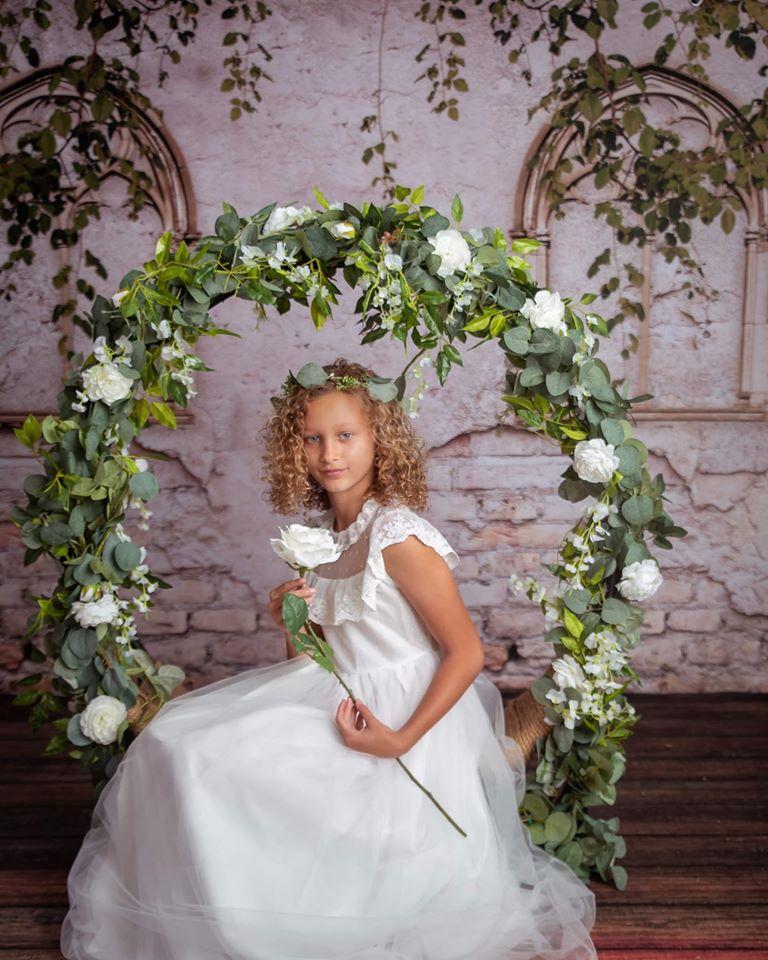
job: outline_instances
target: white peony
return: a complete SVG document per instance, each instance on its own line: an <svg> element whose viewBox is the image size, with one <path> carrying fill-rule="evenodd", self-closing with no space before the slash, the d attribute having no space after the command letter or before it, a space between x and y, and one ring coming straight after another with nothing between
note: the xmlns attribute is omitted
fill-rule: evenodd
<svg viewBox="0 0 768 960"><path fill-rule="evenodd" d="M282 232L295 223L302 223L312 216L312 211L307 205L300 208L290 205L285 207L277 206L271 212L264 226L263 231L264 236L271 234Z"/></svg>
<svg viewBox="0 0 768 960"><path fill-rule="evenodd" d="M330 530L323 528L315 528L296 523L292 523L288 527L280 529L280 538L270 538L270 544L279 557L294 568L304 567L311 569L323 563L335 561L341 555L342 549L334 540Z"/></svg>
<svg viewBox="0 0 768 960"><path fill-rule="evenodd" d="M117 730L127 715L127 709L121 701L114 697L106 695L99 695L89 702L79 716L80 728L83 734L94 742L104 745L114 742L117 737Z"/></svg>
<svg viewBox="0 0 768 960"><path fill-rule="evenodd" d="M452 229L442 229L436 233L434 237L428 241L433 247L436 254L441 257L442 262L437 271L438 276L445 278L453 274L458 270L464 270L471 261L471 250L466 240L458 230Z"/></svg>
<svg viewBox="0 0 768 960"><path fill-rule="evenodd" d="M593 438L588 440L582 440L577 443L574 450L574 468L579 478L585 481L595 483L607 483L619 465L619 459L615 456L613 444L608 444L601 438Z"/></svg>
<svg viewBox="0 0 768 960"><path fill-rule="evenodd" d="M329 225L328 226L329 231L334 238L341 239L352 239L355 237L356 233L354 225L348 221L339 221Z"/></svg>
<svg viewBox="0 0 768 960"><path fill-rule="evenodd" d="M562 658L556 659L553 663L553 679L557 686L562 690L568 687L576 689L580 691L588 689L585 676L581 666L571 654L565 654Z"/></svg>
<svg viewBox="0 0 768 960"><path fill-rule="evenodd" d="M567 327L564 321L565 306L560 297L559 293L546 290L538 290L533 299L527 298L519 312L529 321L532 327L549 329L562 334L567 333Z"/></svg>
<svg viewBox="0 0 768 960"><path fill-rule="evenodd" d="M634 562L623 568L621 581L617 585L618 592L628 600L639 601L645 600L654 594L662 584L663 579L655 560L648 558L643 560Z"/></svg>
<svg viewBox="0 0 768 960"><path fill-rule="evenodd" d="M119 616L119 610L117 602L113 594L106 593L98 600L75 601L71 607L75 619L79 625L85 628L94 627L102 623L112 623Z"/></svg>
<svg viewBox="0 0 768 960"><path fill-rule="evenodd" d="M82 373L82 379L86 395L90 401L101 400L110 404L130 396L133 388L133 381L122 374L114 362L96 363Z"/></svg>

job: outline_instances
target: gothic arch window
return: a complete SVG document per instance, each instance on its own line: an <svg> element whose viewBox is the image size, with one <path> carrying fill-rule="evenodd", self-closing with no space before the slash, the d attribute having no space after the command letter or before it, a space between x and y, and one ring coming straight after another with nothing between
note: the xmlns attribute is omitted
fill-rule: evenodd
<svg viewBox="0 0 768 960"><path fill-rule="evenodd" d="M194 195L184 159L169 133L144 112L134 106L138 119L137 129L116 131L112 139L114 161L105 171L98 190L94 192L80 184L74 205L69 207L61 226L71 228L78 204L95 198L111 207L125 194L127 178L120 165L127 164L146 173L150 179L144 209L139 213L138 230L154 236L171 229L175 242L198 240ZM52 66L25 76L0 90L0 152L15 152L17 138L27 130L39 127L54 108L56 95L77 96L75 89L63 81L52 95L48 91L49 82L58 72L58 67ZM36 294L20 289L19 315L29 312L29 328L18 331L21 338L14 346L22 355L33 343L38 358L42 348L39 317L53 307L47 300L47 277L79 255L77 248L54 251L41 242L37 247L35 264L28 271L20 270L20 282L36 289ZM55 340L64 339L48 353L52 363L58 363L60 373L68 344L74 344L75 332L71 323L64 318L58 330L48 332ZM85 245L103 253L104 221L92 220L86 232ZM51 405L50 398L31 396L12 384L5 384L4 395L23 395L33 405L25 404L25 411ZM120 279L107 247L105 257L111 280L116 285ZM34 379L42 385L58 383L58 374L52 371ZM68 300L72 294L70 286L58 293L60 303ZM8 412L0 415L5 422L16 420L16 414ZM14 363L12 368L29 373L26 363ZM141 155L140 144L153 156ZM135 250L128 258L129 263L135 263ZM46 275L46 285L40 284L40 275Z"/></svg>
<svg viewBox="0 0 768 960"><path fill-rule="evenodd" d="M719 325L706 316L710 305L685 306L670 288L670 268L659 255L654 255L654 237L643 249L619 247L622 262L636 256L646 276L641 295L647 319L637 326L638 345L635 368L630 376L633 393L656 393L656 399L637 408L638 417L661 419L765 419L768 396L768 190L736 189L741 208L736 227L727 237L716 223L700 230L716 232L724 273L732 272L731 304L723 305ZM578 155L580 136L573 128L547 129L532 147L529 156L540 156L542 160L526 170L518 192L515 235L524 234L542 240L542 246L531 258L536 282L549 288L553 257L560 237L583 243L584 234L570 236L559 219L555 231L546 195L547 173L562 157ZM669 124L680 133L684 146L716 142L716 130L722 119L738 120L738 111L722 94L692 79L654 65L641 68L650 102L649 120ZM692 376L687 390L664 397L653 380L654 363L672 363L673 356ZM575 162L567 179L566 203L583 204L591 213L593 198L589 195L590 169ZM673 325L663 318L663 310L686 334L676 346ZM581 270L606 243L577 258ZM618 93L619 98L639 94L637 85L629 84ZM702 347L697 364L690 363L690 348ZM570 288L573 284L562 280L558 267L558 285ZM719 365L716 380L706 364ZM674 380L666 373L661 384ZM725 328L733 314L733 329ZM716 344L707 351L706 343Z"/></svg>

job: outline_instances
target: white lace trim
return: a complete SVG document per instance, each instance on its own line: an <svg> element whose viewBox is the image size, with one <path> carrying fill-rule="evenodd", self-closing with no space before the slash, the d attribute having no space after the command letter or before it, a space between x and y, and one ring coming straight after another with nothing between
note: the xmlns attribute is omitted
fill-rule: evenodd
<svg viewBox="0 0 768 960"><path fill-rule="evenodd" d="M386 570L382 553L385 547L414 535L436 551L452 570L460 561L459 556L440 532L428 521L406 506L384 507L376 501L366 501L363 507L372 517L369 549L365 565L362 570L348 577L333 579L321 577L312 570L307 572L308 583L317 590L309 605L309 616L315 623L336 625L345 621L362 619L368 609L375 611L377 607L377 589L381 582L394 582ZM344 534L356 527L352 535L355 543L366 529L366 523L357 524L362 515L362 511L353 525L339 533ZM318 525L332 529L332 511L326 511ZM367 508L372 502L374 509ZM334 537L340 536L332 530Z"/></svg>

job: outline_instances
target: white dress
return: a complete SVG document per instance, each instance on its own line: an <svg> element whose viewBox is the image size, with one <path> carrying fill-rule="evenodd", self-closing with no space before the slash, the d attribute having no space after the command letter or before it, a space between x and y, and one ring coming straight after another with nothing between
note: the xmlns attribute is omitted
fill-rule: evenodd
<svg viewBox="0 0 768 960"><path fill-rule="evenodd" d="M505 735L501 695L481 674L456 703L401 759L468 835L462 837L394 759L375 757L346 747L334 722L337 705L347 695L336 678L305 655L238 674L168 701L132 744L96 802L91 826L68 876L70 908L61 929L61 949L71 960L597 960L589 932L595 920L595 895L567 865L532 842L517 810L525 789L524 759L517 743ZM439 647L384 567L382 548L413 533L455 567L459 558L437 528L406 506L384 506L369 498L350 527L336 533L331 510L317 519L345 549L340 559L306 574L315 591L309 617L322 626L344 680L383 723L397 728L409 718L429 685L440 658Z"/></svg>

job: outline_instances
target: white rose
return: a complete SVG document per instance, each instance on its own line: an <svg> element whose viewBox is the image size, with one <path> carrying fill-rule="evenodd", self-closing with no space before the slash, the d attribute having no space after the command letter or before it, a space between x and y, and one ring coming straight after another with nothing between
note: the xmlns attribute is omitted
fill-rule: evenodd
<svg viewBox="0 0 768 960"><path fill-rule="evenodd" d="M356 233L354 225L348 221L339 221L329 225L329 231L336 239L350 239L354 238Z"/></svg>
<svg viewBox="0 0 768 960"><path fill-rule="evenodd" d="M79 625L85 628L94 627L102 623L112 623L120 613L115 597L110 593L106 593L98 600L93 601L87 600L74 602L71 607L75 619Z"/></svg>
<svg viewBox="0 0 768 960"><path fill-rule="evenodd" d="M635 601L642 601L653 595L663 582L657 563L652 559L645 559L641 561L636 561L623 568L621 581L617 585L618 592L627 599Z"/></svg>
<svg viewBox="0 0 768 960"><path fill-rule="evenodd" d="M280 529L280 538L270 538L270 544L277 555L292 567L304 567L312 569L320 564L334 561L341 555L342 549L334 540L330 531L324 528L315 528L296 523L292 523L288 527Z"/></svg>
<svg viewBox="0 0 768 960"><path fill-rule="evenodd" d="M619 459L615 456L613 444L608 444L601 438L591 438L593 439L579 441L576 445L574 451L574 468L579 478L585 481L595 483L607 483L619 465Z"/></svg>
<svg viewBox="0 0 768 960"><path fill-rule="evenodd" d="M285 207L276 206L270 214L263 229L263 235L267 235L282 232L295 223L302 223L312 215L311 209L306 205L300 208L290 205Z"/></svg>
<svg viewBox="0 0 768 960"><path fill-rule="evenodd" d="M568 687L574 688L581 691L587 689L586 679L581 666L570 654L565 654L563 658L557 659L553 662L554 673L553 678L557 686L562 690Z"/></svg>
<svg viewBox="0 0 768 960"><path fill-rule="evenodd" d="M94 364L83 372L82 379L86 394L91 401L102 400L109 404L123 399L131 395L133 387L133 381L122 374L113 362Z"/></svg>
<svg viewBox="0 0 768 960"><path fill-rule="evenodd" d="M112 301L115 306L119 306L122 300L130 293L130 289L123 289L125 290L120 290L112 296Z"/></svg>
<svg viewBox="0 0 768 960"><path fill-rule="evenodd" d="M127 715L127 709L121 701L114 697L106 695L99 695L88 703L80 716L80 729L84 735L95 742L105 745L114 742L117 737L117 730Z"/></svg>
<svg viewBox="0 0 768 960"><path fill-rule="evenodd" d="M390 270L402 270L403 262L400 255L392 253L387 253L384 258L383 262L385 267Z"/></svg>
<svg viewBox="0 0 768 960"><path fill-rule="evenodd" d="M471 252L466 240L458 230L452 229L444 229L437 232L433 238L427 241L434 247L434 252L442 258L441 264L437 271L438 276L444 278L453 274L458 270L465 269L471 260Z"/></svg>
<svg viewBox="0 0 768 960"><path fill-rule="evenodd" d="M565 306L560 297L559 293L546 290L538 290L533 300L527 299L519 311L530 323L534 327L551 329L559 333L565 334L568 330L564 320Z"/></svg>

